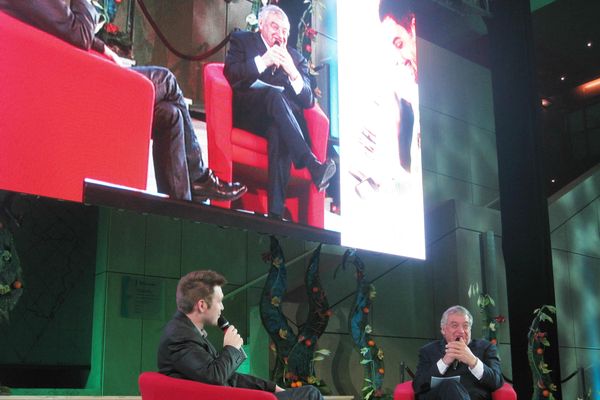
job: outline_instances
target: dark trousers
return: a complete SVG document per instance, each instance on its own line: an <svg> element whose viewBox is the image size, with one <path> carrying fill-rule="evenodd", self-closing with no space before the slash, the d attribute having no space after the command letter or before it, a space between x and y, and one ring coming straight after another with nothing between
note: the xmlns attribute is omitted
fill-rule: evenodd
<svg viewBox="0 0 600 400"><path fill-rule="evenodd" d="M295 388L287 389L284 392L274 393L278 400L323 400L322 396L316 387L307 385L299 388Z"/></svg>
<svg viewBox="0 0 600 400"><path fill-rule="evenodd" d="M266 138L268 142L268 158L269 162L268 171L268 194L269 212L283 215L287 184L289 180L291 164L293 162L296 168L302 168L314 157L304 136L305 126L302 109L283 92L272 88L267 88L258 90L236 91L234 95L234 106L235 126L250 131Z"/></svg>
<svg viewBox="0 0 600 400"><path fill-rule="evenodd" d="M471 400L468 392L463 385L456 381L452 380L447 380L449 381L444 381L434 388L425 393L419 395L418 398L420 400Z"/></svg>
<svg viewBox="0 0 600 400"><path fill-rule="evenodd" d="M172 198L186 200L191 200L190 183L205 175L206 170L202 159L200 146L195 135L191 119L175 76L166 68L151 66L132 67L132 69L148 78L154 84L155 94L152 130L154 167L158 191L167 194Z"/></svg>

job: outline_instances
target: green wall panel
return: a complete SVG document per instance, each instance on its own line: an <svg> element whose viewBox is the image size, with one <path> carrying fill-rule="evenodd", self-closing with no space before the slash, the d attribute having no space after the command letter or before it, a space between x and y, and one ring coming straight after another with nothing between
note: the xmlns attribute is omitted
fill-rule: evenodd
<svg viewBox="0 0 600 400"><path fill-rule="evenodd" d="M157 352L159 341L165 326L168 321L172 317L176 310L176 303L175 298L178 279L164 279L165 287L165 294L164 303L165 314L163 320L142 320L142 346L141 371L157 371Z"/></svg>
<svg viewBox="0 0 600 400"><path fill-rule="evenodd" d="M241 284L246 282L246 232L231 228L226 229L211 225L184 221L182 232L182 275L194 270L205 269L211 269L219 272L224 275L230 284Z"/></svg>
<svg viewBox="0 0 600 400"><path fill-rule="evenodd" d="M132 212L116 210L112 210L110 214L108 244L107 267L109 271L116 272L135 273L142 274L144 270L146 231L146 217L140 214Z"/></svg>
<svg viewBox="0 0 600 400"><path fill-rule="evenodd" d="M147 218L145 262L145 269L144 271L146 275L178 279L181 275L181 239L182 221L160 216L148 215Z"/></svg>
<svg viewBox="0 0 600 400"><path fill-rule="evenodd" d="M142 320L135 318L126 318L121 315L121 295L123 274L118 273L107 273L107 289L106 318L104 334L103 386L102 391L103 395L124 395L137 393L137 379L139 375L141 366L142 334Z"/></svg>

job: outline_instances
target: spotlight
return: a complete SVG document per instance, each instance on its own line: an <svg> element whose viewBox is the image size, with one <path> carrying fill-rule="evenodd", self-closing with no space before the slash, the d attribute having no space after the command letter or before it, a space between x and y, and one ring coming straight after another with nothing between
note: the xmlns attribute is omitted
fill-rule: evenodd
<svg viewBox="0 0 600 400"><path fill-rule="evenodd" d="M565 81L566 80L566 76L561 76L560 79L561 81Z"/></svg>
<svg viewBox="0 0 600 400"><path fill-rule="evenodd" d="M551 183L555 183L557 181L554 179L555 178L551 179Z"/></svg>
<svg viewBox="0 0 600 400"><path fill-rule="evenodd" d="M586 45L588 48L591 48L593 44L591 41L588 41Z"/></svg>

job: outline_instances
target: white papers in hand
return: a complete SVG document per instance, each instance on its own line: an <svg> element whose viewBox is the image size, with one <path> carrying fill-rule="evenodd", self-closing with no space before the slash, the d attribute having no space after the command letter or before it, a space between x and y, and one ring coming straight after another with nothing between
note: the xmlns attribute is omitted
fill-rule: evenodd
<svg viewBox="0 0 600 400"><path fill-rule="evenodd" d="M279 91L283 91L284 87L283 86L273 85L265 82L259 79L258 79L249 87L252 89L258 89L273 88Z"/></svg>
<svg viewBox="0 0 600 400"><path fill-rule="evenodd" d="M460 381L460 376L444 377L433 377L432 375L431 380L430 387L433 388L437 386L442 382L446 380L451 380Z"/></svg>

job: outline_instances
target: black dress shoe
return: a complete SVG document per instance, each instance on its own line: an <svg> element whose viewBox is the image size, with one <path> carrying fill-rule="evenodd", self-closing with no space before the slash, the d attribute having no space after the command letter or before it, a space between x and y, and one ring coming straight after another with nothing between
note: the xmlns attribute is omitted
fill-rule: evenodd
<svg viewBox="0 0 600 400"><path fill-rule="evenodd" d="M336 171L336 166L333 160L329 159L322 163L315 160L310 164L308 168L312 178L313 182L320 192L324 190L328 187L330 179L333 177Z"/></svg>
<svg viewBox="0 0 600 400"><path fill-rule="evenodd" d="M220 181L218 177L214 175L213 171L209 169L206 178L192 182L191 187L192 196L194 201L201 202L207 199L211 199L225 201L233 201L238 199L247 192L247 187L244 185L238 182L229 183Z"/></svg>
<svg viewBox="0 0 600 400"><path fill-rule="evenodd" d="M289 220L285 218L280 214L272 212L268 212L267 217L269 219L285 222L289 222Z"/></svg>

